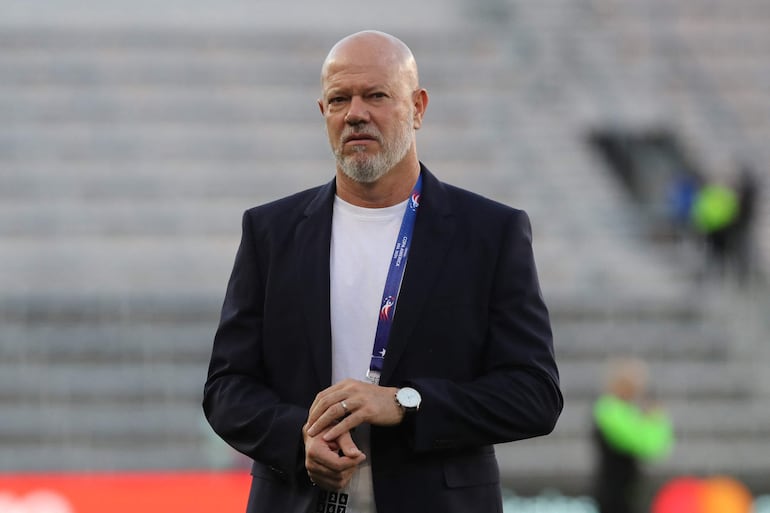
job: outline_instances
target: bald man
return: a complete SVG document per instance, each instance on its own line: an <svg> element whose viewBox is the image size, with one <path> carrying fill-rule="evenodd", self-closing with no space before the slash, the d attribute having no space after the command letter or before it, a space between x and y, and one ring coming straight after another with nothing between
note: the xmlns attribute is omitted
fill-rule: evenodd
<svg viewBox="0 0 770 513"><path fill-rule="evenodd" d="M493 444L548 434L554 427L563 406L547 308L542 299L533 256L529 219L525 213L439 181L417 157L415 133L421 128L428 103L411 50L397 38L381 32L367 31L350 35L333 46L322 66L319 107L336 162L335 177L327 184L248 210L243 216L242 234L213 347L203 404L210 425L227 443L254 460L247 512L296 512L381 513L502 511L500 480Z"/></svg>

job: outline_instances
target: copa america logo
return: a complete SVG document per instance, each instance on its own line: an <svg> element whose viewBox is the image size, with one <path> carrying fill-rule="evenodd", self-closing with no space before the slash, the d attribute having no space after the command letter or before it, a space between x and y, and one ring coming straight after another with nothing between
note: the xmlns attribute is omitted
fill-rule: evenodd
<svg viewBox="0 0 770 513"><path fill-rule="evenodd" d="M380 314L379 316L381 320L390 320L392 309L395 302L393 296L388 296L383 300L383 304L380 310Z"/></svg>
<svg viewBox="0 0 770 513"><path fill-rule="evenodd" d="M413 210L417 209L417 207L419 207L420 194L415 192L411 195L410 202L410 208Z"/></svg>

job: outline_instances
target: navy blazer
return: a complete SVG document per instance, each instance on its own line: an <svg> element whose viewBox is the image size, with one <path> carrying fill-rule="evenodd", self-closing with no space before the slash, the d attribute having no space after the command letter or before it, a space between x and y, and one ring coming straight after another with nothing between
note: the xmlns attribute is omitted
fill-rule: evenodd
<svg viewBox="0 0 770 513"><path fill-rule="evenodd" d="M563 406L548 313L541 294L531 245L531 228L526 213L441 182L422 165L423 189L412 243L381 378L382 386L414 386L422 396L421 409L398 427L372 427L370 459L378 513L501 511L499 472L492 445L547 434L553 429ZM249 513L273 511L313 511L316 491L306 476L301 429L316 394L331 384L331 344L329 256L335 180L326 184L249 210L243 216L243 231L214 342L202 406L212 427L229 444L255 461Z"/></svg>

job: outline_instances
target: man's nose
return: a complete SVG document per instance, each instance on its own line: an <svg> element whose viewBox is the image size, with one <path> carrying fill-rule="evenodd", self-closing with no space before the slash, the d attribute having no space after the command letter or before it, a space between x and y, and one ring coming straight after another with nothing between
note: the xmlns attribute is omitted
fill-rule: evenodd
<svg viewBox="0 0 770 513"><path fill-rule="evenodd" d="M348 111L344 119L346 123L353 125L369 121L369 112L365 101L359 96L353 96L350 101Z"/></svg>

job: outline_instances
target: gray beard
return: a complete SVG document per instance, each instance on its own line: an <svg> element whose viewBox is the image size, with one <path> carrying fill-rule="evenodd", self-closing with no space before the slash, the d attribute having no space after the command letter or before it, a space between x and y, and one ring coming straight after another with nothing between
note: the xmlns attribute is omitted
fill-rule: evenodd
<svg viewBox="0 0 770 513"><path fill-rule="evenodd" d="M346 156L339 154L337 157L337 162L340 168L346 176L357 182L364 183L373 183L386 174L392 166L384 152L374 155L365 155L361 152L357 151L355 154Z"/></svg>
<svg viewBox="0 0 770 513"><path fill-rule="evenodd" d="M412 143L414 135L414 129L409 124L405 124L392 145L384 147L380 153L373 155L367 155L364 148L356 149L352 155L344 155L341 148L335 152L337 164L344 174L354 181L361 183L374 183L399 163L406 155Z"/></svg>

